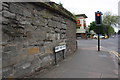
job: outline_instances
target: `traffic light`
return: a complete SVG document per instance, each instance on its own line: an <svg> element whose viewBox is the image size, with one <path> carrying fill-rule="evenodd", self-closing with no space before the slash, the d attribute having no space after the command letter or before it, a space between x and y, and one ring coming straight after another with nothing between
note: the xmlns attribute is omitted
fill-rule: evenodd
<svg viewBox="0 0 120 80"><path fill-rule="evenodd" d="M102 15L101 17L102 13L98 11L96 12L95 13L95 21L97 26L103 25L102 24Z"/></svg>

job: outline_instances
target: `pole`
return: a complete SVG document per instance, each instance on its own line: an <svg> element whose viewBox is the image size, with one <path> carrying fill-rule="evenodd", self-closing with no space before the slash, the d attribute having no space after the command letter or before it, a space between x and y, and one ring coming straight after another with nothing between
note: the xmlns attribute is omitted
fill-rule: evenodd
<svg viewBox="0 0 120 80"><path fill-rule="evenodd" d="M63 59L65 59L65 53L64 55L65 50L62 50L63 55Z"/></svg>
<svg viewBox="0 0 120 80"><path fill-rule="evenodd" d="M100 27L98 27L98 51L100 51Z"/></svg>

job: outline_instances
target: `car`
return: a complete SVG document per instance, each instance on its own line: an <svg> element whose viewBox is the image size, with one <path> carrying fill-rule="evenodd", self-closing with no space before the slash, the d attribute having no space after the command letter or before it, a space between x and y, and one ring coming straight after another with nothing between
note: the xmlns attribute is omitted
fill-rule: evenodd
<svg viewBox="0 0 120 80"><path fill-rule="evenodd" d="M94 39L98 39L98 35L97 34L93 36ZM104 39L105 37L106 36L100 35L100 39Z"/></svg>
<svg viewBox="0 0 120 80"><path fill-rule="evenodd" d="M105 37L103 38L107 39L108 37L105 33Z"/></svg>

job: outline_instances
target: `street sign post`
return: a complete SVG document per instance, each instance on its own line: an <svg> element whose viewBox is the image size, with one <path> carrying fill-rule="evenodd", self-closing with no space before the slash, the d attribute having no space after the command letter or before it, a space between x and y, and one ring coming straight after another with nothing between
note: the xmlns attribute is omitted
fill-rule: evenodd
<svg viewBox="0 0 120 80"><path fill-rule="evenodd" d="M102 13L98 11L96 12L95 13L95 21L96 25L98 28L98 51L100 51L100 27L102 24Z"/></svg>
<svg viewBox="0 0 120 80"><path fill-rule="evenodd" d="M63 45L55 46L54 49L54 53L55 61L55 65L57 65L57 52L62 51L63 55L63 59L65 59L65 53L66 45L65 44Z"/></svg>

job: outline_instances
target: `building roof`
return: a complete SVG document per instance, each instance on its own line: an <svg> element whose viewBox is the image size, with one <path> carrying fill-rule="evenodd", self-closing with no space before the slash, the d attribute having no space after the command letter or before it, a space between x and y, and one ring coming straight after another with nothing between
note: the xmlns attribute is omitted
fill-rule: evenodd
<svg viewBox="0 0 120 80"><path fill-rule="evenodd" d="M89 18L84 14L79 14L75 16L79 17L82 16L85 18Z"/></svg>

